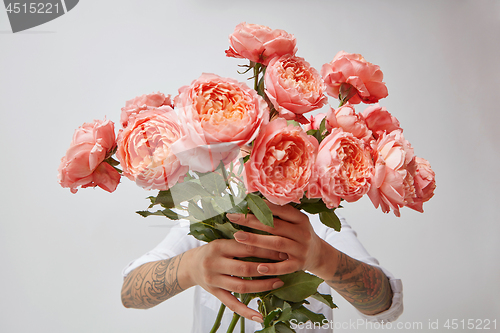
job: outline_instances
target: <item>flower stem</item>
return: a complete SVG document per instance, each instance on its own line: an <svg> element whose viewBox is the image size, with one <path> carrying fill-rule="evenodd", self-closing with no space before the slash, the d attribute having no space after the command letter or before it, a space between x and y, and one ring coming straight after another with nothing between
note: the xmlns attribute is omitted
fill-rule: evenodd
<svg viewBox="0 0 500 333"><path fill-rule="evenodd" d="M258 91L258 86L260 70L260 65L258 64L257 63L254 67L254 90Z"/></svg>
<svg viewBox="0 0 500 333"><path fill-rule="evenodd" d="M236 313L234 313L233 316L233 318L230 324L226 333L231 333L233 332L235 327L237 323L241 316Z"/></svg>
<svg viewBox="0 0 500 333"><path fill-rule="evenodd" d="M226 333L231 333L233 332L236 325L241 316L236 313L234 313L233 316L233 318L230 324ZM248 305L248 304L254 297L250 294L240 294L240 296L241 300L244 305ZM244 332L244 322L241 327L242 327L242 331L240 332ZM244 318L240 318L242 319L243 322L244 320Z"/></svg>
<svg viewBox="0 0 500 333"><path fill-rule="evenodd" d="M245 319L246 318L242 317L240 322L241 326L240 333L245 333Z"/></svg>
<svg viewBox="0 0 500 333"><path fill-rule="evenodd" d="M211 333L215 333L218 329L221 323L221 321L224 311L226 307L224 303L221 303L221 305L215 322L210 332Z"/></svg>

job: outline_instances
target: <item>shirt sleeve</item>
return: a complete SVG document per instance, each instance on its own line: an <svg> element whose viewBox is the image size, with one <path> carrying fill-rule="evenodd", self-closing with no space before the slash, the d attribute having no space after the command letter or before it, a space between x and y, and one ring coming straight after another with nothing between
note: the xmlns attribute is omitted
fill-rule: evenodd
<svg viewBox="0 0 500 333"><path fill-rule="evenodd" d="M342 225L340 232L337 232L327 227L325 240L335 248L353 258L363 262L380 268L388 278L393 292L393 295L391 307L385 311L375 315L366 315L358 311L361 317L370 322L391 322L396 320L403 312L403 303L402 284L401 280L396 278L386 269L380 265L378 260L370 255L360 242L355 231L347 223L343 217L339 217Z"/></svg>
<svg viewBox="0 0 500 333"><path fill-rule="evenodd" d="M155 248L131 262L123 269L122 274L124 278L132 271L136 268L146 263L171 258L185 252L190 249L200 246L202 243L189 234L189 222L187 221L179 220L171 229L165 238Z"/></svg>

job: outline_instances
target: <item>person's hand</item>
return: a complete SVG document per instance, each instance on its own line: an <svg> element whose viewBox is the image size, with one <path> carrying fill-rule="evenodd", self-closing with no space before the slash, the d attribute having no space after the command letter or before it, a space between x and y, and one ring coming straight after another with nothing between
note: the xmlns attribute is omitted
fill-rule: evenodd
<svg viewBox="0 0 500 333"><path fill-rule="evenodd" d="M258 272L264 275L282 275L295 272L301 270L306 270L320 277L323 275L323 262L324 255L331 247L316 234L311 225L307 216L290 205L280 206L266 202L275 216L274 221L274 228L266 226L259 221L254 215L250 214L246 216L242 214L227 214L227 217L234 223L244 226L268 232L273 235L263 235L239 231L234 235L236 240L241 244L250 245L268 250L287 254L288 260L283 261L276 263L262 263L257 266Z"/></svg>
<svg viewBox="0 0 500 333"><path fill-rule="evenodd" d="M231 310L248 319L263 323L263 319L261 313L249 308L239 301L231 292L235 292L241 294L263 292L281 287L284 283L278 278L270 278L254 280L248 280L240 278L242 277L262 277L263 275L257 271L258 263L241 261L235 258L254 257L276 260L283 260L287 256L276 251L264 249L249 245L242 244L237 242L233 239L219 239L197 248L193 249L190 253L191 258L186 261L190 266L192 282L200 286L215 296Z"/></svg>

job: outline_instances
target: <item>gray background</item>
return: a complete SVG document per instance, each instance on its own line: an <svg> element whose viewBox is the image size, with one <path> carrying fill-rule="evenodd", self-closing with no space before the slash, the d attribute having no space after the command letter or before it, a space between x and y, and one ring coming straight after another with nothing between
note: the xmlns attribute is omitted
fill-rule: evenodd
<svg viewBox="0 0 500 333"><path fill-rule="evenodd" d="M69 144L74 130L83 123L106 116L117 123L125 101L140 94L158 91L175 95L178 88L207 72L245 80L235 72L243 60L225 58L229 35L241 20L283 29L297 36L298 54L318 69L340 50L363 54L367 60L382 66L390 96L380 102L399 119L417 155L429 160L437 175L436 196L424 206L424 215L404 208L401 219L374 209L368 197L341 209L369 251L404 283L405 313L399 318L402 323L422 322L425 333L428 323L439 320L440 329L447 319L496 319L500 328L499 195L498 101L500 82L500 1L185 1L105 1L89 0L80 2L71 12L49 23L18 34L11 34L6 12L0 9L0 183L2 187L0 205L0 332L187 332L190 328L192 289L148 311L124 309L120 303L121 268L157 244L169 230L166 218L142 218L133 212L145 208L149 194L125 178L113 195L99 189L82 189L75 195L57 185L57 167ZM337 295L336 322L343 323L358 320L356 312Z"/></svg>

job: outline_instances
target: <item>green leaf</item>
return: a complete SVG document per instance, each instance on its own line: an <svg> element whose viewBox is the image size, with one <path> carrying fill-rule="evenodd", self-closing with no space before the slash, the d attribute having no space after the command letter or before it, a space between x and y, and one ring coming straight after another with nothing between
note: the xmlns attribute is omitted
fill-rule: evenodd
<svg viewBox="0 0 500 333"><path fill-rule="evenodd" d="M235 234L238 230L229 222L225 222L227 223L219 224L217 224L213 227L216 229L221 232L221 234L225 236L225 238L230 239L234 239L234 232Z"/></svg>
<svg viewBox="0 0 500 333"><path fill-rule="evenodd" d="M238 198L233 198L236 204L234 206L229 197L230 193L222 197L214 197L213 200L214 208L222 213L222 212L240 214L248 214L248 205L246 201Z"/></svg>
<svg viewBox="0 0 500 333"><path fill-rule="evenodd" d="M320 124L319 131L322 136L325 132L326 130L326 117L324 117L321 122Z"/></svg>
<svg viewBox="0 0 500 333"><path fill-rule="evenodd" d="M311 297L327 305L331 308L337 308L336 304L333 303L333 299L331 295L327 294L322 294L318 292L314 293L316 294L311 295Z"/></svg>
<svg viewBox="0 0 500 333"><path fill-rule="evenodd" d="M263 323L264 327L268 327L272 324L273 320L279 316L281 314L282 310L280 307L269 312L265 318Z"/></svg>
<svg viewBox="0 0 500 333"><path fill-rule="evenodd" d="M229 197L229 194L224 196L223 197L219 196L214 197L214 201L215 203L214 208L217 210L219 210L222 212L226 212L231 209L233 208L233 206ZM215 207L216 204L217 207ZM216 208L218 207L219 209Z"/></svg>
<svg viewBox="0 0 500 333"><path fill-rule="evenodd" d="M211 227L203 223L192 223L190 226L190 233L188 233L196 238L196 239L207 242L213 241L213 240L222 238L220 232L219 232Z"/></svg>
<svg viewBox="0 0 500 333"><path fill-rule="evenodd" d="M217 172L216 173L217 169L216 171L203 174L201 174L199 179L201 183L202 186L208 191L215 194L219 194L225 191L226 187L226 183L222 175Z"/></svg>
<svg viewBox="0 0 500 333"><path fill-rule="evenodd" d="M155 204L156 197L150 196L146 199L149 199L151 203L149 207L147 208L152 208Z"/></svg>
<svg viewBox="0 0 500 333"><path fill-rule="evenodd" d="M184 177L184 179L183 177L184 182L191 181L189 180L196 179L188 172Z"/></svg>
<svg viewBox="0 0 500 333"><path fill-rule="evenodd" d="M319 143L320 143L322 138L321 133L319 130L316 130L312 129L306 132L307 134L312 136L316 138L318 142Z"/></svg>
<svg viewBox="0 0 500 333"><path fill-rule="evenodd" d="M211 220L215 223L224 223L224 222L223 215L222 217L223 212L221 213L217 212L213 205L213 201L212 198L202 198L201 201L203 210L207 220Z"/></svg>
<svg viewBox="0 0 500 333"><path fill-rule="evenodd" d="M319 198L308 198L305 196L303 196L300 201L301 203L302 204L309 203L307 204L312 203L316 203L321 200L323 199Z"/></svg>
<svg viewBox="0 0 500 333"><path fill-rule="evenodd" d="M277 318L275 322L285 322L290 320L291 319L291 315L292 309L289 303L285 302L284 303L283 308L281 313L279 317Z"/></svg>
<svg viewBox="0 0 500 333"><path fill-rule="evenodd" d="M318 130L312 129L305 132L307 133L305 134L315 136L316 132L318 132Z"/></svg>
<svg viewBox="0 0 500 333"><path fill-rule="evenodd" d="M166 208L172 208L179 205L181 202L185 202L191 200L197 201L199 199L203 197L209 197L212 195L204 189L196 180L192 180L182 183L178 183L168 190L166 191L160 191L158 195L155 200L155 205L160 204Z"/></svg>
<svg viewBox="0 0 500 333"><path fill-rule="evenodd" d="M184 202L199 197L207 197L212 195L205 190L204 190L202 186L196 181L199 181L195 179L188 182L183 183L179 183L174 186L170 190L174 199L176 203Z"/></svg>
<svg viewBox="0 0 500 333"><path fill-rule="evenodd" d="M302 305L298 308L293 310L292 313L291 317L296 320L298 324L307 322L307 321L311 320L314 324L318 325L322 325L324 323L325 317L323 314L318 314L313 312Z"/></svg>
<svg viewBox="0 0 500 333"><path fill-rule="evenodd" d="M176 213L170 209L169 210L168 208L161 211L163 215L172 220L178 220L184 218L184 217Z"/></svg>
<svg viewBox="0 0 500 333"><path fill-rule="evenodd" d="M155 205L160 204L164 207L167 208L174 208L175 204L171 194L170 189L168 190L159 192L156 198L152 199L150 197L150 199L152 203L150 206L150 208Z"/></svg>
<svg viewBox="0 0 500 333"><path fill-rule="evenodd" d="M136 213L144 217L153 216L164 216L164 214L159 210L158 210L154 212L146 211L136 211Z"/></svg>
<svg viewBox="0 0 500 333"><path fill-rule="evenodd" d="M188 206L188 211L191 216L200 221L202 221L206 219L203 209L200 208L197 204L192 201L189 201Z"/></svg>
<svg viewBox="0 0 500 333"><path fill-rule="evenodd" d="M166 210L158 210L154 212L146 211L137 211L138 214L144 217L152 216L165 216L170 219L172 220L176 220L184 218L185 217L181 216L169 209L164 209Z"/></svg>
<svg viewBox="0 0 500 333"><path fill-rule="evenodd" d="M295 302L299 302L312 295L316 293L318 287L323 281L322 279L310 274L303 271L299 271L297 272L280 276L279 277L285 284L281 287L271 292L273 294L282 299L286 301Z"/></svg>
<svg viewBox="0 0 500 333"><path fill-rule="evenodd" d="M247 201L242 201L239 203L234 207L227 211L227 213L241 214L245 214L245 217L249 212L249 210Z"/></svg>
<svg viewBox="0 0 500 333"><path fill-rule="evenodd" d="M339 232L341 229L341 223L339 219L332 209L331 211L321 212L319 214L320 219L322 223L329 227L334 229Z"/></svg>
<svg viewBox="0 0 500 333"><path fill-rule="evenodd" d="M295 333L295 329L294 331L290 326L289 322L283 323L285 322L279 322L274 326L275 328L276 333Z"/></svg>
<svg viewBox="0 0 500 333"><path fill-rule="evenodd" d="M317 214L321 212L330 211L330 210L322 200L312 203L304 203L300 204L300 208L305 211L311 214Z"/></svg>
<svg viewBox="0 0 500 333"><path fill-rule="evenodd" d="M240 163L237 173L238 177L239 176L242 174L244 166L244 164L250 157L250 155L246 155L245 157L239 159L239 163ZM246 157L246 161L245 159Z"/></svg>
<svg viewBox="0 0 500 333"><path fill-rule="evenodd" d="M263 329L255 332L256 333L276 333L275 326L273 325L274 326L270 326Z"/></svg>
<svg viewBox="0 0 500 333"><path fill-rule="evenodd" d="M274 227L274 223L273 216L272 212L263 199L257 195L253 193L249 193L246 198L249 207L252 212L257 218L260 222L267 226Z"/></svg>

